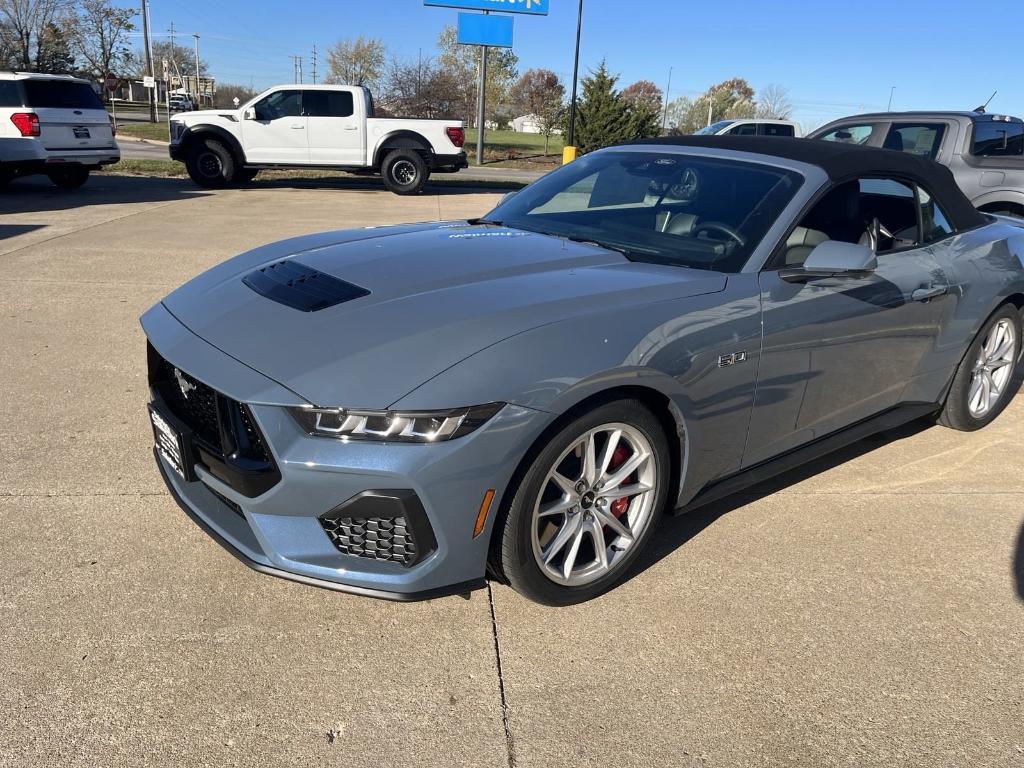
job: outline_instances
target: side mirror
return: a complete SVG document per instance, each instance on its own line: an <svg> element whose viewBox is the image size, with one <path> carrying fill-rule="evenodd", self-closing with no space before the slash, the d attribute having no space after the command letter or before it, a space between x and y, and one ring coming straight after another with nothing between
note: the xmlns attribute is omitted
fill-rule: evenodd
<svg viewBox="0 0 1024 768"><path fill-rule="evenodd" d="M248 120L256 120L256 112L254 107L250 107L245 110L243 115L243 119Z"/></svg>
<svg viewBox="0 0 1024 768"><path fill-rule="evenodd" d="M787 282L804 282L817 278L851 278L864 277L877 269L877 259L872 249L864 245L835 241L825 241L814 248L801 267L785 268L779 271L779 278Z"/></svg>

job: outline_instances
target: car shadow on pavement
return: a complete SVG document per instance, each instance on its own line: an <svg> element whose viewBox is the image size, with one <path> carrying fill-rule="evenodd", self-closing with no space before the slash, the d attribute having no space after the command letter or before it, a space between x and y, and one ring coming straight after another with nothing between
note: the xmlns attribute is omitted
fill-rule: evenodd
<svg viewBox="0 0 1024 768"><path fill-rule="evenodd" d="M1016 592L1019 599L1024 601L1024 526L1023 524L1017 536L1013 565L1013 573Z"/></svg>
<svg viewBox="0 0 1024 768"><path fill-rule="evenodd" d="M0 191L0 214L15 214L59 211L101 205L138 203L173 202L211 194L194 185L190 180L182 179L127 176L99 173L93 175L80 189L59 189L42 176L33 176L16 179Z"/></svg>
<svg viewBox="0 0 1024 768"><path fill-rule="evenodd" d="M301 189L380 192L386 191L380 179L375 177L341 176L326 176L320 177L264 178L260 177L239 189ZM461 180L454 177L448 178L441 177L427 182L423 192L423 196L436 196L461 195L479 193L494 193L499 194L520 189L525 186L525 182L509 182Z"/></svg>
<svg viewBox="0 0 1024 768"><path fill-rule="evenodd" d="M640 556L629 577L634 578L696 537L725 514L795 485L805 480L892 443L908 438L933 427L935 423L925 420L917 420L900 427L865 439L852 445L821 457L802 466L718 501L675 517L666 517L647 548ZM1018 547L1018 563L1024 556ZM1018 590L1020 586L1021 575L1018 568Z"/></svg>

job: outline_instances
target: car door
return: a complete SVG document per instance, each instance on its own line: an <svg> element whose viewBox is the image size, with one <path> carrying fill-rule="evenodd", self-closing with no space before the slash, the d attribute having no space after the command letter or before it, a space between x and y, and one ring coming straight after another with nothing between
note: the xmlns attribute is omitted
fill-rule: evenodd
<svg viewBox="0 0 1024 768"><path fill-rule="evenodd" d="M743 464L749 467L902 403L905 390L911 392L913 381L934 371L936 342L948 315L948 279L927 243L922 242L916 187L893 180L861 179L857 183L860 215L868 218L867 232L876 219L887 218L878 233L877 270L866 276L817 279L802 283L785 282L779 275L787 252L795 252L795 235L816 231L820 237L857 242L856 229L864 225L855 212L846 224L837 217L817 216L814 208L782 248L771 266L760 273L763 337L754 407Z"/></svg>
<svg viewBox="0 0 1024 768"><path fill-rule="evenodd" d="M269 94L247 110L242 129L247 162L265 164L304 165L309 163L309 150L307 130L307 120L302 111L302 91L298 89L281 89Z"/></svg>
<svg viewBox="0 0 1024 768"><path fill-rule="evenodd" d="M308 89L303 91L303 110L307 119L307 126L311 164L359 167L365 165L365 134L361 115L357 115L352 91Z"/></svg>

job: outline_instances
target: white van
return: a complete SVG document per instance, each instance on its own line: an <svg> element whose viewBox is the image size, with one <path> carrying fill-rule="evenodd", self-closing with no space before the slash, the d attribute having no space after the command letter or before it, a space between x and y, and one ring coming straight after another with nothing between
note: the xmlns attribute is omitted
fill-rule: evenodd
<svg viewBox="0 0 1024 768"><path fill-rule="evenodd" d="M91 171L120 160L120 152L114 136L112 121L89 81L68 76L15 72L0 72L0 187L17 177L33 174L45 174L60 188L76 188L85 183Z"/></svg>

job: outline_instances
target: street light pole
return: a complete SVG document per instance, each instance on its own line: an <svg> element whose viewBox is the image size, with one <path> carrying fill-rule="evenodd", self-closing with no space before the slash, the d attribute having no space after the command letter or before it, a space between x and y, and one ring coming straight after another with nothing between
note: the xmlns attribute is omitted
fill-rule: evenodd
<svg viewBox="0 0 1024 768"><path fill-rule="evenodd" d="M200 34L193 34L195 41L195 63L196 85L196 90L197 106L199 106L201 102L200 67L199 48Z"/></svg>
<svg viewBox="0 0 1024 768"><path fill-rule="evenodd" d="M571 98L569 124L568 129L568 145L574 147L575 145L575 129L577 98L577 89L580 45L583 5L583 0L578 0L578 13L573 74L572 94Z"/></svg>
<svg viewBox="0 0 1024 768"><path fill-rule="evenodd" d="M673 69L673 67L670 67L667 84L664 97L664 106L663 115L662 134L666 134L667 122L667 114Z"/></svg>
<svg viewBox="0 0 1024 768"><path fill-rule="evenodd" d="M896 87L894 84L891 88L889 100L887 108L887 111L891 111L892 104L894 92Z"/></svg>

